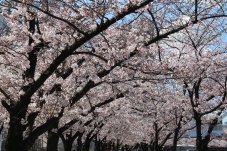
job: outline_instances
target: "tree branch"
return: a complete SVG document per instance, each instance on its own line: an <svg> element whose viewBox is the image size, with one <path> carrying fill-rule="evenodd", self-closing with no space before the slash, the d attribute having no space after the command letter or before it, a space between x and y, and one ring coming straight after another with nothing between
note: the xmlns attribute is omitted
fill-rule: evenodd
<svg viewBox="0 0 227 151"><path fill-rule="evenodd" d="M157 37L159 36L159 31L157 23L153 14L150 9L147 9L148 12L151 16L154 23L155 29L156 29Z"/></svg>
<svg viewBox="0 0 227 151"><path fill-rule="evenodd" d="M55 58L55 59L50 65L41 75L29 88L25 94L21 96L20 100L24 102L23 104L29 104L30 102L30 98L43 84L46 80L46 79L50 77L60 64L78 48L98 34L105 30L110 26L123 18L127 15L147 5L151 2L153 2L153 0L146 0L144 1L138 5L136 5L132 6L115 16L111 19L102 24L85 36L80 38L80 39L70 46L65 47L65 48L60 55ZM17 103L18 106L20 109L22 104ZM93 85L93 83L91 80L90 83L88 82L89 84ZM73 99L74 100L72 104L71 102L71 105L77 101ZM80 93L80 97L77 98L80 98L83 96Z"/></svg>
<svg viewBox="0 0 227 151"><path fill-rule="evenodd" d="M26 5L30 6L42 12L51 17L64 22L68 24L68 25L72 27L78 32L84 35L85 36L88 34L84 32L77 27L72 23L67 20L56 16L52 14L48 11L46 11L40 8L39 7L29 3L26 3ZM24 2L16 0L12 0L18 3L24 3Z"/></svg>
<svg viewBox="0 0 227 151"><path fill-rule="evenodd" d="M195 0L195 20L194 18L193 23L197 23L198 21L198 0Z"/></svg>
<svg viewBox="0 0 227 151"><path fill-rule="evenodd" d="M0 87L0 91L6 98L7 99L11 101L13 101L7 93Z"/></svg>
<svg viewBox="0 0 227 151"><path fill-rule="evenodd" d="M103 102L99 103L92 107L91 108L87 114L81 114L83 115L81 116L86 116L88 114L93 112L96 108L100 107L109 103L112 102L117 99L122 98L124 97L123 93L119 93L121 94L118 94L114 97L106 100Z"/></svg>
<svg viewBox="0 0 227 151"><path fill-rule="evenodd" d="M0 129L0 135L4 127L4 122L3 122Z"/></svg>
<svg viewBox="0 0 227 151"><path fill-rule="evenodd" d="M226 75L225 82L225 86L224 90L225 90L223 95L222 100L217 106L210 110L201 114L202 116L213 112L217 110L218 108L222 106L226 98L227 92L227 88L226 90L227 86L227 77Z"/></svg>
<svg viewBox="0 0 227 151"><path fill-rule="evenodd" d="M148 46L151 44L153 44L153 43L158 41L164 38L168 38L169 35L173 34L182 30L189 26L189 24L184 24L186 25L183 25L177 28L167 32L158 36L157 36L154 38L150 40L143 45Z"/></svg>
<svg viewBox="0 0 227 151"><path fill-rule="evenodd" d="M47 121L45 124L43 124L32 131L28 137L24 139L23 144L23 146L27 146L29 149L29 146L32 146L37 138L42 134L46 132L48 129L52 128L52 125L56 122L58 122L59 118L55 117L52 118L48 120Z"/></svg>
<svg viewBox="0 0 227 151"><path fill-rule="evenodd" d="M88 51L89 52L84 52L86 51L82 52L74 52L71 54L86 54L94 56L106 62L108 62L108 60L103 57Z"/></svg>
<svg viewBox="0 0 227 151"><path fill-rule="evenodd" d="M58 129L58 133L62 133L73 125L80 120L74 119L69 122L65 124L65 125Z"/></svg>
<svg viewBox="0 0 227 151"><path fill-rule="evenodd" d="M148 46L151 44L160 40L164 38L168 38L168 36L175 33L180 31L184 29L190 25L192 24L189 23L187 23L183 25L178 27L177 28L167 32L156 37L150 40L143 45ZM196 23L192 21L192 22L190 23L195 24L199 21L201 21L213 18L226 17L227 17L227 15L225 14L221 14L219 15L211 15L207 17L202 18L196 22Z"/></svg>

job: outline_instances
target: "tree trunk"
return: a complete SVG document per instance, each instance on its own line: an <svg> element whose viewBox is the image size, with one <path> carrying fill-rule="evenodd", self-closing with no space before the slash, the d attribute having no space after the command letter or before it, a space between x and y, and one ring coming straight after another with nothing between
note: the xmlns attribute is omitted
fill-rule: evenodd
<svg viewBox="0 0 227 151"><path fill-rule="evenodd" d="M102 151L106 151L107 149L107 143L103 142L102 143Z"/></svg>
<svg viewBox="0 0 227 151"><path fill-rule="evenodd" d="M95 141L95 151L100 151L101 144L100 141L96 140Z"/></svg>
<svg viewBox="0 0 227 151"><path fill-rule="evenodd" d="M153 142L154 151L160 151L161 147L159 145L159 133L158 124L156 123L154 123L155 137L154 144ZM142 150L144 151L144 149Z"/></svg>
<svg viewBox="0 0 227 151"><path fill-rule="evenodd" d="M153 141L151 141L149 145L150 149L150 151L153 151Z"/></svg>
<svg viewBox="0 0 227 151"><path fill-rule="evenodd" d="M121 140L117 139L117 144L116 149L118 150L120 147L120 141Z"/></svg>
<svg viewBox="0 0 227 151"><path fill-rule="evenodd" d="M59 137L60 137L58 133L56 132L52 132L52 129L50 129L48 131L48 135L47 146L46 151L58 151L58 145ZM54 122L56 123L53 123L52 128L53 126L53 129L58 129L58 122Z"/></svg>
<svg viewBox="0 0 227 151"><path fill-rule="evenodd" d="M160 151L162 147L158 145L157 147L156 145L155 151Z"/></svg>
<svg viewBox="0 0 227 151"><path fill-rule="evenodd" d="M4 151L27 151L26 148L27 148L26 146L22 146L23 140L23 125L21 125L21 120L17 116L11 115L10 114L10 119L8 133L6 143L5 149L7 149Z"/></svg>
<svg viewBox="0 0 227 151"><path fill-rule="evenodd" d="M56 133L55 133L50 130L48 133L47 147L46 151L58 151L58 147L59 135Z"/></svg>
<svg viewBox="0 0 227 151"><path fill-rule="evenodd" d="M2 125L0 129L0 134L1 134L4 127L4 123L2 123Z"/></svg>
<svg viewBox="0 0 227 151"><path fill-rule="evenodd" d="M196 151L204 151L202 148L203 144L202 139L201 129L202 131L201 118L200 120L199 116L197 116L196 123L196 136L197 134L196 139Z"/></svg>
<svg viewBox="0 0 227 151"><path fill-rule="evenodd" d="M100 151L105 151L105 143L102 142L104 141L100 141Z"/></svg>
<svg viewBox="0 0 227 151"><path fill-rule="evenodd" d="M144 143L141 144L142 151L148 151L149 147L149 145Z"/></svg>
<svg viewBox="0 0 227 151"><path fill-rule="evenodd" d="M31 128L33 122L29 121L28 122L26 125L22 125L21 123L21 119L25 117L21 114L18 114L18 111L14 111L17 113L15 114L11 113L10 115L10 119L8 133L6 141L5 151L29 151L34 144L37 138L42 134L52 127L55 124L53 123L57 123L55 118L52 119L47 121L46 123L38 127L34 130L31 132L26 136L23 135L26 129L30 125Z"/></svg>
<svg viewBox="0 0 227 151"><path fill-rule="evenodd" d="M83 151L89 151L90 145L91 140L89 138L85 140L83 148Z"/></svg>
<svg viewBox="0 0 227 151"><path fill-rule="evenodd" d="M78 138L77 141L77 151L82 151L83 144L82 143L82 139L81 141L83 134L84 133L81 133Z"/></svg>
<svg viewBox="0 0 227 151"><path fill-rule="evenodd" d="M60 134L60 136L64 145L64 151L71 151L72 149L74 140L80 135L82 134L79 132L75 133L72 137L72 131L71 129L69 134L68 135L67 133L65 138L63 134Z"/></svg>
<svg viewBox="0 0 227 151"><path fill-rule="evenodd" d="M64 151L71 151L72 150L72 146L73 142L70 140L66 140L64 143Z"/></svg>
<svg viewBox="0 0 227 151"><path fill-rule="evenodd" d="M115 151L117 150L116 147L115 143L113 143L112 146L112 150Z"/></svg>
<svg viewBox="0 0 227 151"><path fill-rule="evenodd" d="M175 129L174 132L173 144L172 151L176 151L177 148L178 136L180 128L181 127L179 127Z"/></svg>
<svg viewBox="0 0 227 151"><path fill-rule="evenodd" d="M157 144L158 143L154 143L153 147L153 151L160 151L162 147ZM143 151L147 151L149 149L146 147L147 148L143 147Z"/></svg>
<svg viewBox="0 0 227 151"><path fill-rule="evenodd" d="M208 149L208 144L209 142L203 139L202 142L202 147L201 147L203 151L207 151Z"/></svg>

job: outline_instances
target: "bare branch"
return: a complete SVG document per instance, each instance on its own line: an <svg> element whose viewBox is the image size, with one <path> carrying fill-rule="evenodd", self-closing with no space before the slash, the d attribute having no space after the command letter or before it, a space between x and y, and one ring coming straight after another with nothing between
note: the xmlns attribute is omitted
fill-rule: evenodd
<svg viewBox="0 0 227 151"><path fill-rule="evenodd" d="M158 37L159 35L159 31L157 23L153 14L150 9L147 9L148 12L151 16L154 23L154 24L156 31Z"/></svg>
<svg viewBox="0 0 227 151"><path fill-rule="evenodd" d="M193 23L197 23L198 21L198 0L195 0L195 20L194 18Z"/></svg>

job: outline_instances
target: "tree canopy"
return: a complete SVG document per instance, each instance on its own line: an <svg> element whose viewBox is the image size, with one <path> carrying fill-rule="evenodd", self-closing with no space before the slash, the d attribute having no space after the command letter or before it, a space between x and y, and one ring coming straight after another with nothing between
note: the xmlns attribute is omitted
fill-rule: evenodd
<svg viewBox="0 0 227 151"><path fill-rule="evenodd" d="M37 138L43 134L48 133L48 142L53 138L57 141L60 136L65 144L69 138L77 139L83 135L81 139L84 144L92 139L110 141L117 143L128 143L132 144L143 142L150 144L154 150L159 150L171 138L174 145L184 133L195 126L197 134L197 151L205 151L211 139L210 135L214 127L218 122L218 118L226 109L226 15L226 0L175 0L171 1L155 0L131 0L127 1L109 0L24 0L2 0L0 5L3 24L0 36L0 97L2 102L0 120L4 122L4 126L8 131L6 147L6 151L26 151L31 148ZM205 136L201 133L203 125L209 125Z"/></svg>

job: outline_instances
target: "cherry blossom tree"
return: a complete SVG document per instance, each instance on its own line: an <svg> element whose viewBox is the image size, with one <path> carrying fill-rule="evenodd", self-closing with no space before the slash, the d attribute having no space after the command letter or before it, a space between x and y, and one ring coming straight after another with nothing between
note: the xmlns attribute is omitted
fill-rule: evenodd
<svg viewBox="0 0 227 151"><path fill-rule="evenodd" d="M29 137L33 135L34 140L41 134L47 130L49 126L54 125L53 122L57 122L63 114L64 106L58 109L58 117L53 117L47 120L47 122L39 126L35 129L30 134L27 139L23 139L23 132L30 123L32 128L34 121L37 116L39 111L31 111L30 115L27 116L27 120L30 121L28 124L22 122L21 120L26 118L29 104L36 98L31 99L32 95L37 94L34 96L46 98L42 100L38 99L35 103L39 103L42 109L42 103L43 101L47 102L48 98L52 100L57 100L56 97L52 97L49 95L55 92L52 92L60 89L59 84L50 85L52 80L60 82L61 81L69 76L69 70L61 72L59 77L57 73L54 75L55 79L49 78L53 73L57 68L61 63L66 64L62 62L71 55L77 55L77 52L73 53L76 48L80 46L96 35L103 31L109 26L118 20L125 16L131 12L144 6L149 3L149 1L143 2L139 5L135 5L131 8L118 14L110 21L109 20L100 22L100 25L103 24L102 26L98 26L96 30L91 30L91 32L85 36L81 36L85 34L80 35L81 30L76 27L72 27L79 31L77 31L78 36L81 37L81 42L75 41L77 42L71 42L72 46L70 49L66 44L62 43L58 46L57 37L56 46L53 42L52 46L61 49L65 46L65 51L59 53L63 55L58 56L58 52L57 51L50 54L50 55L54 55L52 59L55 59L56 61L53 60L53 63L49 62L41 62L43 61L38 62L38 55L41 55L40 59L46 59L41 56L48 56L48 54L42 54L40 52L41 50L46 48L52 50L49 46L49 42L45 42L45 40L51 40L49 36L53 35L52 33L46 34L46 39L43 37L41 39L41 31L48 29L44 26L41 26L37 20L36 15L43 15L45 21L50 14L46 15L45 16L45 12L39 12L42 14L34 14L34 11L28 10L27 6L29 6L23 2L18 1L17 3L11 3L17 7L21 9L14 9L10 15L5 14L7 19L12 19L15 21L11 25L12 31L14 31L13 29L22 29L19 27L24 27L24 34L22 34L20 30L15 31L8 40L13 40L15 38L14 35L22 36L21 38L28 42L23 46L22 43L15 43L15 45L18 49L18 53L24 54L25 59L20 59L29 62L21 62L20 61L21 65L15 65L15 68L19 68L21 70L14 71L21 76L20 83L14 83L14 87L10 87L14 90L9 91L11 92L15 91L19 92L19 100L23 100L21 104L20 101L12 101L17 98L17 94L11 96L6 93L7 90L2 91L7 99L7 101L3 101L3 106L11 113L10 117L8 137L6 146L7 150L14 150L20 148L23 150L30 146L27 144L32 144L31 140L35 141ZM95 82L93 82L93 76L91 75L92 79L88 81L85 85L83 89L79 92L74 94L70 94L73 99L68 100L68 104L71 106L85 94L90 89L95 86ZM92 52L79 52L77 56L81 56L74 61L81 63L80 57L83 61L83 57L79 54L92 54ZM100 71L97 77L102 77L106 75L110 71L104 69ZM43 68L39 68L41 64L45 66L51 66L47 69ZM81 81L83 84L81 85L83 88L84 83L83 81L87 79L82 77ZM40 88L45 81L47 87ZM8 49L9 46L3 44L3 48ZM49 91L49 92L44 95L42 91L46 91L45 90ZM50 106L56 101L49 101ZM68 24L64 21L60 22L66 25ZM14 24L18 26L18 28L13 28ZM14 67L12 62L9 68ZM19 67L25 67L22 71ZM10 78L3 75L0 77ZM29 23L27 29L26 22ZM79 86L77 91L82 88ZM18 140L15 143L15 137ZM15 146L8 145L12 143ZM34 4L33 8L37 7ZM86 8L83 8L86 13ZM61 40L64 40L63 35ZM93 55L99 58L98 55ZM28 67L23 66L28 64ZM3 81L7 83L6 79ZM59 23L57 18L56 22ZM49 53L48 51L44 52L45 53ZM27 48L23 48L26 45ZM60 78L57 81L56 78ZM42 102L36 102L40 100ZM46 109L48 111L48 105ZM73 41L75 40L72 36ZM28 50L29 53L25 52ZM6 38L5 36L1 38ZM7 80L13 80L13 76L12 79ZM52 32L52 30L48 30ZM85 73L81 75L85 75ZM71 83L74 81L70 81ZM10 103L10 107L9 105L8 103ZM54 6L54 4L51 5ZM28 57L28 59L25 58ZM76 80L75 83L76 85ZM59 95L54 95L57 96Z"/></svg>
<svg viewBox="0 0 227 151"><path fill-rule="evenodd" d="M94 136L92 136L92 138L89 138L86 133L86 132L90 131L94 131L92 124L97 126L95 126L95 127L100 129L100 125L104 123L96 120L99 116L99 120L103 121L102 117L103 118L108 118L104 116L109 116L108 114L106 115L102 114L97 114L96 110L99 109L103 110L103 106L116 100L123 97L125 95L120 94L118 95L103 101L96 104L92 103L92 100L90 100L90 96L93 99L88 92L87 97L88 98L82 101L78 102L77 103L77 109L74 105L73 109L64 112L64 115L56 126L57 132L49 131L49 135L47 145L47 151L49 150L53 150L53 148L57 148L58 140L59 136L63 140L64 148L68 148L65 150L71 150L70 145L72 148L72 144L74 140L82 134L88 137L87 143L84 144L87 144L91 141ZM86 127L90 124L89 129L85 128L82 127ZM83 145L86 146L89 150L89 145ZM77 124L80 123L79 126L75 126L75 124L79 125ZM107 89L104 91L108 91L112 91ZM95 124L93 123L100 123L99 125ZM84 108L86 107L84 106L90 106L88 107ZM82 108L81 106L83 106L83 110ZM93 133L89 134L90 135Z"/></svg>
<svg viewBox="0 0 227 151"><path fill-rule="evenodd" d="M179 32L188 27L192 27L196 24L202 24L204 21L213 19L212 27L220 26L219 21L226 16L225 5L222 1L156 1L152 0L136 1L119 1L115 0L107 1L90 1L58 0L54 1L13 0L9 1L3 1L10 5L1 8L2 13L9 29L8 34L0 36L0 60L1 62L0 67L2 71L0 74L0 88L2 105L7 111L9 121L8 124L8 133L6 147L6 151L24 151L29 149L38 137L46 131L55 129L67 112L75 109L74 115L80 115L80 111L75 107L77 102L84 102L89 92L95 96L99 93L103 95L94 98L92 103L96 104L100 101L107 100L109 96L117 98L120 93L123 93L123 98L129 94L128 83L123 81L138 80L160 79L171 73L167 65L162 62L162 50L166 47L160 47L161 40L166 39L172 34ZM112 93L102 93L101 89L105 89L104 83L111 85L115 84L118 89L110 92ZM82 108L89 111L89 103L82 103Z"/></svg>
<svg viewBox="0 0 227 151"><path fill-rule="evenodd" d="M151 149L157 151L161 150L164 146L169 145L177 147L177 142L187 131L193 127L190 123L191 119L192 119L191 114L191 110L188 110L188 105L185 100L188 99L179 91L178 91L170 85L169 80L164 80L167 82L165 83L152 84L147 82L144 83L145 88L141 87L142 93L139 95L142 96L141 100L136 100L134 105L132 105L132 109L138 112L143 115L144 122L140 125L145 125L145 127L142 127L140 131L144 131L144 140L146 140L148 144L150 144ZM171 139L172 144L167 144L167 140L169 143Z"/></svg>
<svg viewBox="0 0 227 151"><path fill-rule="evenodd" d="M226 108L226 73L225 50L226 48L223 44L224 41L220 39L223 31L224 32L227 30L221 26L212 26L214 20L212 19L206 22L203 22L191 28L187 28L184 33L180 33L183 38L180 39L176 36L173 35L173 39L176 43L172 43L166 42L170 49L176 49L176 51L170 51L172 58L168 57L166 59L169 65L168 68L172 70L174 75L172 75L182 79L181 81L183 86L183 93L189 97L189 102L190 102L194 120L196 125L196 136L197 134L196 146L198 151L207 150L208 144L210 142L211 136L212 131L218 123L218 118ZM202 128L206 123L208 127L205 134L202 133ZM173 67L170 62L175 62ZM218 23L222 24L222 21L217 21ZM178 48L174 46L178 44ZM177 57L178 59L174 58L173 56ZM162 60L165 60L164 56ZM179 41L180 43L176 42Z"/></svg>

